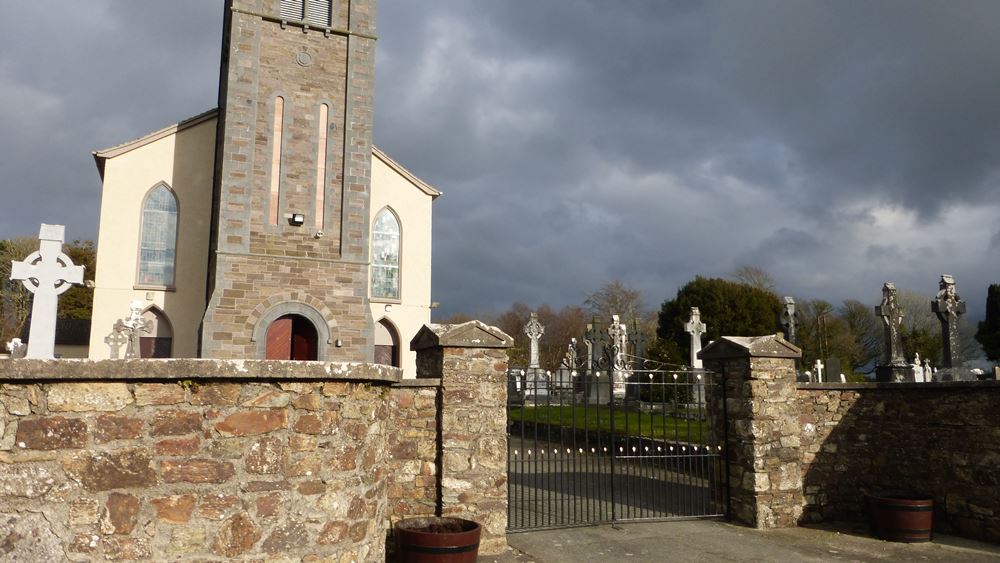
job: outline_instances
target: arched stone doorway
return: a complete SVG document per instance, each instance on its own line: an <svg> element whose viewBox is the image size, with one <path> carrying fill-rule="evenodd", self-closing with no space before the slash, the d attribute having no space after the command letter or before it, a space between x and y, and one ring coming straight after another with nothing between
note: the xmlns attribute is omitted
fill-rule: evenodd
<svg viewBox="0 0 1000 563"><path fill-rule="evenodd" d="M150 329L148 333L142 334L139 340L140 358L170 358L172 350L172 329L169 321L159 309L152 307L142 313L142 318Z"/></svg>
<svg viewBox="0 0 1000 563"><path fill-rule="evenodd" d="M288 314L278 318L269 325L266 337L266 359L273 360L285 360L314 361L318 359L318 334L316 328L310 320L302 316L294 314Z"/></svg>
<svg viewBox="0 0 1000 563"><path fill-rule="evenodd" d="M400 367L400 360L399 339L397 331L387 319L383 319L375 324L375 332L374 363L379 364Z"/></svg>

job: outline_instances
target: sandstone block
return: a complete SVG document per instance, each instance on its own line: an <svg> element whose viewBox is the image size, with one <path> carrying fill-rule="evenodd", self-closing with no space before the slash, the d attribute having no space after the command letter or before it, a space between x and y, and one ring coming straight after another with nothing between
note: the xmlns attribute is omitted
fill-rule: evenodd
<svg viewBox="0 0 1000 563"><path fill-rule="evenodd" d="M77 480L87 489L94 492L125 488L150 486L156 484L156 477L148 450L137 448L103 452L85 452L63 461L64 470L72 477Z"/></svg>
<svg viewBox="0 0 1000 563"><path fill-rule="evenodd" d="M116 440L127 440L136 439L141 436L144 423L142 419L125 416L104 414L97 417L93 427L93 436L96 443L105 443Z"/></svg>
<svg viewBox="0 0 1000 563"><path fill-rule="evenodd" d="M150 501L156 511L158 518L162 521L177 524L189 522L195 506L195 495L187 495L183 495L155 498Z"/></svg>
<svg viewBox="0 0 1000 563"><path fill-rule="evenodd" d="M277 493L271 493L269 494L259 496L256 500L256 508L258 517L263 518L269 518L277 515L281 500L281 496Z"/></svg>
<svg viewBox="0 0 1000 563"><path fill-rule="evenodd" d="M168 439L159 441L155 445L155 451L157 455L166 456L177 456L194 455L199 451L201 440L196 436L188 438Z"/></svg>
<svg viewBox="0 0 1000 563"><path fill-rule="evenodd" d="M121 537L112 537L103 538L102 544L106 559L111 560L137 560L150 558L152 554L148 539L143 538Z"/></svg>
<svg viewBox="0 0 1000 563"><path fill-rule="evenodd" d="M161 472L164 482L171 483L183 482L194 483L224 483L236 475L232 463L206 459L189 459L180 461L164 460L161 464Z"/></svg>
<svg viewBox="0 0 1000 563"><path fill-rule="evenodd" d="M135 384L134 389L135 402L137 406L170 405L179 404L185 402L187 393L186 389L177 383L166 383L164 384Z"/></svg>
<svg viewBox="0 0 1000 563"><path fill-rule="evenodd" d="M287 417L284 410L266 410L264 411L250 411L234 413L215 425L215 429L223 435L236 436L244 436L255 435L269 432L286 427Z"/></svg>
<svg viewBox="0 0 1000 563"><path fill-rule="evenodd" d="M173 410L157 412L150 424L150 436L165 436L182 435L201 432L203 427L202 424L202 415L197 412L193 412Z"/></svg>
<svg viewBox="0 0 1000 563"><path fill-rule="evenodd" d="M235 507L239 507L239 498L232 495L218 494L201 496L199 503L198 515L204 518L216 520L220 520Z"/></svg>
<svg viewBox="0 0 1000 563"><path fill-rule="evenodd" d="M238 384L211 384L193 388L189 400L191 405L204 406L234 406L238 404L241 392L242 386Z"/></svg>
<svg viewBox="0 0 1000 563"><path fill-rule="evenodd" d="M55 481L54 477L45 466L0 464L0 492L5 496L32 498L38 498L53 488Z"/></svg>
<svg viewBox="0 0 1000 563"><path fill-rule="evenodd" d="M53 412L63 412L118 411L135 401L125 383L61 383L48 386L47 400L49 410Z"/></svg>
<svg viewBox="0 0 1000 563"><path fill-rule="evenodd" d="M90 526L98 523L99 502L95 499L78 499L71 502L69 506L69 517L68 522L70 527L85 526Z"/></svg>
<svg viewBox="0 0 1000 563"><path fill-rule="evenodd" d="M228 557L236 557L248 552L261 537L262 533L260 529L247 513L240 513L226 520L221 527L212 544L212 551L218 555Z"/></svg>
<svg viewBox="0 0 1000 563"><path fill-rule="evenodd" d="M19 514L0 514L0 556L5 561L52 561L54 556L63 553L61 539L52 531L51 526L43 515L32 513L23 513Z"/></svg>
<svg viewBox="0 0 1000 563"><path fill-rule="evenodd" d="M86 423L79 419L71 419L55 416L43 418L27 418L19 421L15 440L19 448L42 450L51 450L72 448L77 449L85 447L87 440L87 430Z"/></svg>
<svg viewBox="0 0 1000 563"><path fill-rule="evenodd" d="M301 547L307 544L309 539L306 527L300 522L292 521L274 530L268 538L264 540L261 547L264 552L273 555L281 554Z"/></svg>
<svg viewBox="0 0 1000 563"><path fill-rule="evenodd" d="M167 551L172 554L187 554L202 551L206 545L207 539L205 528L197 527L180 526L174 528L169 542L167 546Z"/></svg>
<svg viewBox="0 0 1000 563"><path fill-rule="evenodd" d="M279 472L284 464L284 448L280 439L274 438L264 438L256 440L252 443L244 459L245 467L247 472L257 474L274 474Z"/></svg>
<svg viewBox="0 0 1000 563"><path fill-rule="evenodd" d="M131 533L137 524L140 506L139 499L135 496L117 493L111 493L108 498L104 515L101 522L101 531L107 534L127 535Z"/></svg>

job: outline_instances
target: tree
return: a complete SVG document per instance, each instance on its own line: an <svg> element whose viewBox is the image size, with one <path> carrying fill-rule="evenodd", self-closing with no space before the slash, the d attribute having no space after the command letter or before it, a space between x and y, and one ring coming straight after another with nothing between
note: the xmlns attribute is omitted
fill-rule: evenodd
<svg viewBox="0 0 1000 563"><path fill-rule="evenodd" d="M688 359L681 351L689 349L690 336L684 331L684 325L689 319L691 307L698 307L703 321L708 325L703 341L708 342L723 336L758 336L775 333L779 330L778 321L782 303L774 293L733 281L699 276L678 290L676 297L663 303L659 313L657 335L663 341L657 345L658 350L676 363L687 363Z"/></svg>
<svg viewBox="0 0 1000 563"><path fill-rule="evenodd" d="M856 300L845 300L840 310L840 314L847 324L853 340L853 352L851 366L854 372L863 373L873 373L879 356L883 337L881 320L874 314L874 306L868 305Z"/></svg>
<svg viewBox="0 0 1000 563"><path fill-rule="evenodd" d="M30 314L31 308L32 293L19 281L10 280L12 262L23 260L40 247L37 237L19 237L12 239L0 240L0 341L5 342L14 337L19 336ZM86 319L91 317L93 293L91 288L83 286L74 286L60 296L57 313L58 318L71 318ZM85 280L94 280L96 255L93 242L76 240L63 246L63 251L74 263L85 267Z"/></svg>
<svg viewBox="0 0 1000 563"><path fill-rule="evenodd" d="M802 363L805 369L811 369L817 359L825 362L830 358L836 358L840 360L842 370L853 371L853 367L857 362L858 353L849 322L828 302L821 300L803 300L797 303L800 322L797 332L797 345L803 350Z"/></svg>
<svg viewBox="0 0 1000 563"><path fill-rule="evenodd" d="M617 314L623 322L642 318L645 306L640 292L626 286L619 280L614 280L604 284L596 291L588 295L584 302L584 306L589 313L605 322L613 315Z"/></svg>
<svg viewBox="0 0 1000 563"><path fill-rule="evenodd" d="M1000 361L1000 284L991 284L988 289L985 316L984 320L979 323L975 335L975 340L980 344L988 359L995 362Z"/></svg>
<svg viewBox="0 0 1000 563"><path fill-rule="evenodd" d="M742 284L772 293L776 293L774 280L770 273L761 267L749 265L742 265L735 270L732 276L736 281Z"/></svg>

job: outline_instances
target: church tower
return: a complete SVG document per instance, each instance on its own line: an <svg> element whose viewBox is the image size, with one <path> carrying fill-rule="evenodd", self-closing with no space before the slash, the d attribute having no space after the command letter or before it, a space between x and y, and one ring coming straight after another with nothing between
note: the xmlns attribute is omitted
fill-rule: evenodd
<svg viewBox="0 0 1000 563"><path fill-rule="evenodd" d="M226 0L213 195L213 219L207 307L202 325L201 356L211 358L252 358L372 361L375 330L368 303L369 248L375 29L375 0Z"/></svg>

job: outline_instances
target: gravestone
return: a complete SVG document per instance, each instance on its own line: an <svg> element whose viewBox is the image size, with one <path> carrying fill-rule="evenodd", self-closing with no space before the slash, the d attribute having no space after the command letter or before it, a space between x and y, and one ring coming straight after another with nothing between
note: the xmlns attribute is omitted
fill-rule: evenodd
<svg viewBox="0 0 1000 563"><path fill-rule="evenodd" d="M529 368L540 368L539 349L539 341L544 332L544 326L538 320L537 313L531 312L529 322L525 325L524 332L529 337Z"/></svg>
<svg viewBox="0 0 1000 563"><path fill-rule="evenodd" d="M702 362L697 355L702 348L701 336L707 331L707 325L701 321L699 307L692 307L690 313L689 321L685 324L684 329L690 336L690 366L695 369L702 369Z"/></svg>
<svg viewBox="0 0 1000 563"><path fill-rule="evenodd" d="M14 338L6 344L5 348L10 355L10 358L15 359L20 359L25 357L27 347L22 342L20 338Z"/></svg>
<svg viewBox="0 0 1000 563"><path fill-rule="evenodd" d="M785 330L785 337L788 342L795 344L796 338L796 329L798 321L796 314L795 302L792 296L784 296L784 308L782 312L780 321Z"/></svg>
<svg viewBox="0 0 1000 563"><path fill-rule="evenodd" d="M912 373L908 364L903 355L903 349L900 330L903 314L898 304L897 297L897 290L892 282L886 282L883 287L881 304L875 307L875 312L881 319L883 326L883 345L879 363L876 367L876 380L882 382L893 382L912 381Z"/></svg>
<svg viewBox="0 0 1000 563"><path fill-rule="evenodd" d="M961 352L958 329L958 317L966 312L966 303L956 294L956 285L953 277L947 274L943 274L939 283L939 291L935 300L931 302L932 310L937 316L941 324L942 330L943 356L941 364L943 368L951 368L958 367L961 363Z"/></svg>
<svg viewBox="0 0 1000 563"><path fill-rule="evenodd" d="M825 382L824 375L824 365L821 360L817 359L814 365L815 373L815 382Z"/></svg>
<svg viewBox="0 0 1000 563"><path fill-rule="evenodd" d="M841 382L842 373L842 365L839 357L831 356L824 361L824 372L825 374L823 380L826 382Z"/></svg>
<svg viewBox="0 0 1000 563"><path fill-rule="evenodd" d="M911 364L911 368L913 372L913 377L915 382L921 383L925 382L924 373L924 369L922 365L919 353L915 353L914 360L913 364Z"/></svg>
<svg viewBox="0 0 1000 563"><path fill-rule="evenodd" d="M701 370L703 366L702 361L698 355L702 348L701 336L707 331L707 325L701 321L699 308L692 306L689 321L684 325L685 330L690 336L690 365L695 370ZM705 395L704 378L694 380L691 394L693 402L697 404L704 404L705 400Z"/></svg>
<svg viewBox="0 0 1000 563"><path fill-rule="evenodd" d="M102 341L109 346L109 359L118 359L121 354L121 349L129 343L129 338L116 329L113 329Z"/></svg>
<svg viewBox="0 0 1000 563"><path fill-rule="evenodd" d="M152 329L150 321L142 318L143 303L140 301L133 301L130 305L130 315L125 319L119 319L114 326L114 330L123 336L127 342L125 357L127 359L137 358L141 357L140 341L141 333L149 333Z"/></svg>
<svg viewBox="0 0 1000 563"><path fill-rule="evenodd" d="M628 367L627 356L628 336L626 324L620 322L620 315L612 315L612 322L608 329L608 333L611 342L612 366L611 372L613 379L613 393L616 398L626 398L628 382L631 373Z"/></svg>
<svg viewBox="0 0 1000 563"><path fill-rule="evenodd" d="M73 264L69 257L62 253L65 230L65 226L42 224L39 233L40 245L39 250L26 257L23 262L12 262L10 280L19 281L33 294L30 332L25 357L49 359L54 357L55 333L58 297L73 285L83 283L84 267Z"/></svg>

